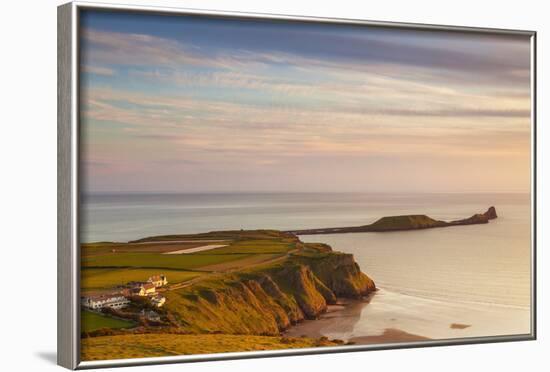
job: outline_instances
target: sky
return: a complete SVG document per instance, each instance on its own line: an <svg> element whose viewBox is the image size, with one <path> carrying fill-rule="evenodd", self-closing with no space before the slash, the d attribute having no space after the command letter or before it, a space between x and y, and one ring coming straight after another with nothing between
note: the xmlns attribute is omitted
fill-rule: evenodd
<svg viewBox="0 0 550 372"><path fill-rule="evenodd" d="M528 37L326 24L95 11L86 10L81 16L80 53L80 105L82 189L89 192L530 192L530 44Z"/></svg>

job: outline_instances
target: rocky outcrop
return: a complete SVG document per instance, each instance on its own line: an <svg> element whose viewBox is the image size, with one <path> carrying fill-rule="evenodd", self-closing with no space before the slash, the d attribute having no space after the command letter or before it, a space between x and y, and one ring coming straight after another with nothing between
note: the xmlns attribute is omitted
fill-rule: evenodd
<svg viewBox="0 0 550 372"><path fill-rule="evenodd" d="M485 224L489 222L489 220L495 219L498 217L496 211L495 207L491 206L485 213L480 214L476 214L468 218L454 221L448 223L448 225L462 225L481 224Z"/></svg>
<svg viewBox="0 0 550 372"><path fill-rule="evenodd" d="M448 222L446 226L468 225L477 224L485 224L489 222L489 221L488 217L484 214L476 214L472 216L471 217L459 220Z"/></svg>
<svg viewBox="0 0 550 372"><path fill-rule="evenodd" d="M222 281L213 281L202 284L200 288L187 288L166 292L167 300L166 310L174 315L180 329L192 333L209 333L275 335L304 319L315 319L327 310L327 305L335 303L338 297L359 298L367 295L376 289L374 282L360 270L352 255L335 252L331 252L319 257L296 256L281 264L261 272L241 273Z"/></svg>
<svg viewBox="0 0 550 372"><path fill-rule="evenodd" d="M354 260L353 255L338 252L334 252L328 256L321 259L311 259L307 260L307 264L318 278L338 297L353 298L361 298L376 290L376 286L372 279L362 272L359 266Z"/></svg>
<svg viewBox="0 0 550 372"><path fill-rule="evenodd" d="M448 222L434 219L425 215L408 215L383 217L369 225L349 227L325 228L298 230L289 231L287 232L296 235L327 234L349 233L360 232L384 232L399 231L414 230L445 227L462 225L483 224L488 223L488 221L497 218L496 208L492 206L485 213L477 214L467 218Z"/></svg>
<svg viewBox="0 0 550 372"><path fill-rule="evenodd" d="M495 207L493 206L491 206L484 214L489 220L496 219L498 217L496 211Z"/></svg>

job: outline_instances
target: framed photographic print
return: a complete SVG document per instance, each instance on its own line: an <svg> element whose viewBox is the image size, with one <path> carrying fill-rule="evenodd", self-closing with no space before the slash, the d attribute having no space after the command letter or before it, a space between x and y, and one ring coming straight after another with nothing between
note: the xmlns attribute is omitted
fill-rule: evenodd
<svg viewBox="0 0 550 372"><path fill-rule="evenodd" d="M523 340L535 339L535 161L535 31L489 29L99 4L74 2L58 7L58 364L71 369L98 367Z"/></svg>

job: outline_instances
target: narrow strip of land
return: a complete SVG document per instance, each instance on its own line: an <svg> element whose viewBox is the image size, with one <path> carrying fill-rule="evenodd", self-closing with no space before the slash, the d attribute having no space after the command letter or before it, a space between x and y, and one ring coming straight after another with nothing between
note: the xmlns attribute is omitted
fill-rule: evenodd
<svg viewBox="0 0 550 372"><path fill-rule="evenodd" d="M454 226L480 224L486 224L491 220L497 218L495 207L491 207L484 213L475 214L470 217L452 221L447 221L437 220L425 215L407 215L383 217L371 224L367 225L347 227L319 228L285 231L296 235L331 234L349 233L370 232L381 232L400 231L447 227Z"/></svg>

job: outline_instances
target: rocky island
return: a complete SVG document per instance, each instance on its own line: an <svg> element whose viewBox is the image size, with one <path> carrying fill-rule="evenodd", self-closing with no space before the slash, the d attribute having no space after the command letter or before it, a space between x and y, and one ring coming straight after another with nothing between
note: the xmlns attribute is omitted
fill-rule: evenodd
<svg viewBox="0 0 550 372"><path fill-rule="evenodd" d="M436 220L426 215L408 215L383 217L373 223L368 225L349 227L320 228L297 230L287 231L290 233L297 235L328 234L371 232L381 232L400 231L426 229L465 225L480 224L487 224L491 219L497 219L496 207L492 206L484 213L475 214L470 217L458 220L450 221L446 221Z"/></svg>

